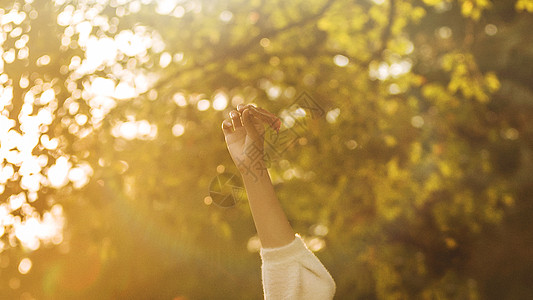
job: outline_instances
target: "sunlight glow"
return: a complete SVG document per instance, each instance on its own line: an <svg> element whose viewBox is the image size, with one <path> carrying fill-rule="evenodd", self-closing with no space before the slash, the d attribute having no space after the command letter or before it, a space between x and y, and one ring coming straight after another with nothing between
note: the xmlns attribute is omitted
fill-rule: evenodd
<svg viewBox="0 0 533 300"><path fill-rule="evenodd" d="M291 128L295 125L296 121L293 117L294 116L288 115L284 115L286 116L282 116L282 120L283 124L286 128Z"/></svg>
<svg viewBox="0 0 533 300"><path fill-rule="evenodd" d="M343 55L335 55L333 59L335 64L338 66L343 67L347 66L349 63L349 58Z"/></svg>
<svg viewBox="0 0 533 300"><path fill-rule="evenodd" d="M55 204L50 211L44 212L41 218L32 206L24 203L23 208L24 213L27 217L25 221L21 221L20 218L14 218L10 221L14 229L14 234L24 247L33 251L38 249L43 241L46 244L60 244L63 240L63 233L64 222L63 208L59 204Z"/></svg>
<svg viewBox="0 0 533 300"><path fill-rule="evenodd" d="M369 70L369 74L370 78L374 80L377 79L383 81L392 78L397 78L401 76L410 72L412 66L412 62L407 59L389 64L385 62L381 62L373 61L370 63Z"/></svg>
<svg viewBox="0 0 533 300"><path fill-rule="evenodd" d="M13 96L13 87L11 86L6 87L0 86L0 109L3 110L5 106L9 106L11 103ZM1 62L1 58L0 60Z"/></svg>
<svg viewBox="0 0 533 300"><path fill-rule="evenodd" d="M48 89L42 93L40 99L39 104L44 105L48 104L49 103L53 100L55 99L55 94L54 90L50 88L51 89Z"/></svg>
<svg viewBox="0 0 533 300"><path fill-rule="evenodd" d="M154 140L157 136L157 126L148 122L147 120L142 120L138 121L133 121L121 122L116 125L112 128L111 133L113 136L123 138L127 140L141 139L142 140Z"/></svg>
<svg viewBox="0 0 533 300"><path fill-rule="evenodd" d="M62 156L57 159L55 164L50 167L47 172L48 179L52 187L58 188L62 187L68 183L68 174L70 169L72 165L66 157Z"/></svg>
<svg viewBox="0 0 533 300"><path fill-rule="evenodd" d="M210 103L209 100L203 99L199 101L198 101L197 105L197 109L200 111L204 111L208 109L210 107Z"/></svg>
<svg viewBox="0 0 533 300"><path fill-rule="evenodd" d="M53 150L57 148L59 143L57 138L50 139L48 136L48 135L45 134L41 136L41 143L45 149Z"/></svg>
<svg viewBox="0 0 533 300"><path fill-rule="evenodd" d="M6 14L3 15L1 21L0 25L3 25L8 24L12 22L17 25L19 25L23 22L26 17L26 13L23 11L19 11L15 7Z"/></svg>
<svg viewBox="0 0 533 300"><path fill-rule="evenodd" d="M105 78L99 77L98 77L93 80L91 85L89 89L89 91L95 95L104 96L113 96L115 91L115 83L113 80Z"/></svg>
<svg viewBox="0 0 533 300"><path fill-rule="evenodd" d="M451 28L447 27L448 26L444 26L442 27L441 27L436 31L436 35L441 38L443 39L447 39L451 37L452 36L452 32Z"/></svg>
<svg viewBox="0 0 533 300"><path fill-rule="evenodd" d="M492 24L487 24L484 29L485 33L490 36L493 36L497 34L498 33L498 29L496 25Z"/></svg>
<svg viewBox="0 0 533 300"><path fill-rule="evenodd" d="M178 3L178 0L163 0L165 1L160 0L155 3L157 3L156 10L157 13L163 15L167 15L171 13L174 9Z"/></svg>
<svg viewBox="0 0 533 300"><path fill-rule="evenodd" d="M25 195L24 193L20 193L16 195L11 195L8 199L10 207L12 211L19 209L26 200Z"/></svg>
<svg viewBox="0 0 533 300"><path fill-rule="evenodd" d="M329 231L328 227L322 224L316 224L311 227L311 231L312 231L314 235L322 237L326 236L329 232Z"/></svg>
<svg viewBox="0 0 533 300"><path fill-rule="evenodd" d="M519 134L520 135L518 130L514 128L509 128L501 131L501 136L506 139L511 140L515 140L519 138Z"/></svg>
<svg viewBox="0 0 533 300"><path fill-rule="evenodd" d="M421 128L424 124L424 119L420 116L413 116L411 120L411 125L416 128Z"/></svg>
<svg viewBox="0 0 533 300"><path fill-rule="evenodd" d="M253 236L248 240L247 245L247 250L252 253L259 252L261 248L262 247L261 242L258 236Z"/></svg>
<svg viewBox="0 0 533 300"><path fill-rule="evenodd" d="M127 55L132 57L138 55L142 55L146 50L152 46L152 41L150 37L137 34L130 30L123 30L115 36L115 43L113 43L114 47L116 45L117 49Z"/></svg>
<svg viewBox="0 0 533 300"><path fill-rule="evenodd" d="M184 134L185 128L182 124L175 124L172 128L172 132L174 136L178 137Z"/></svg>
<svg viewBox="0 0 533 300"><path fill-rule="evenodd" d="M134 87L128 83L124 82L120 82L117 86L115 90L115 98L120 99L126 99L134 97L136 95Z"/></svg>
<svg viewBox="0 0 533 300"><path fill-rule="evenodd" d="M224 12L223 10L219 16L219 17L221 21L227 23L231 21L233 17L233 15L231 11L225 10Z"/></svg>
<svg viewBox="0 0 533 300"><path fill-rule="evenodd" d="M163 68L167 67L172 61L172 56L167 52L165 52L161 54L159 62L159 65Z"/></svg>
<svg viewBox="0 0 533 300"><path fill-rule="evenodd" d="M115 61L117 53L117 48L120 47L120 42L119 44L115 43L113 39L106 37L99 39L95 37L90 37L88 40L86 45L85 56L86 57L83 61L81 65L75 72L82 74L86 74L93 73L99 66L104 64L108 65L112 65Z"/></svg>
<svg viewBox="0 0 533 300"><path fill-rule="evenodd" d="M278 86L272 86L268 88L266 92L267 92L268 97L273 100L278 98L281 94L282 91L280 87Z"/></svg>
<svg viewBox="0 0 533 300"><path fill-rule="evenodd" d="M399 85L395 83L394 83L390 85L389 84L389 88L388 90L391 95L395 95L401 93L402 91Z"/></svg>
<svg viewBox="0 0 533 300"><path fill-rule="evenodd" d="M224 110L227 106L228 102L227 96L223 93L217 93L214 98L212 106L213 105L214 110L220 111Z"/></svg>
<svg viewBox="0 0 533 300"><path fill-rule="evenodd" d="M30 81L26 77L22 76L19 81L19 86L24 89L28 87L30 85Z"/></svg>
<svg viewBox="0 0 533 300"><path fill-rule="evenodd" d="M235 107L236 107L240 104L244 103L245 100L243 96L241 95L236 95L234 96L233 96L231 100L231 104Z"/></svg>
<svg viewBox="0 0 533 300"><path fill-rule="evenodd" d="M135 138L137 134L137 128L135 122L124 122L117 128L119 128L120 136L128 140L131 140Z"/></svg>
<svg viewBox="0 0 533 300"><path fill-rule="evenodd" d="M84 186L89 182L90 178L93 174L93 170L89 164L85 163L76 166L70 169L68 175L68 179L73 183L73 187L77 189L78 189Z"/></svg>
<svg viewBox="0 0 533 300"><path fill-rule="evenodd" d="M353 150L358 147L358 143L355 140L351 139L353 140L348 140L345 144L348 149Z"/></svg>
<svg viewBox="0 0 533 300"><path fill-rule="evenodd" d="M173 12L172 15L173 16L177 18L181 18L185 15L185 11L186 12L184 7L182 6L177 6Z"/></svg>
<svg viewBox="0 0 533 300"><path fill-rule="evenodd" d="M340 114L340 109L338 108L331 110L327 112L326 117L327 122L331 124L336 122L338 117Z"/></svg>
<svg viewBox="0 0 533 300"><path fill-rule="evenodd" d="M173 95L173 100L178 106L183 107L187 105L187 101L185 97L182 93L177 93Z"/></svg>
<svg viewBox="0 0 533 300"><path fill-rule="evenodd" d="M317 252L325 248L326 245L325 240L319 237L312 237L314 238L305 239L305 242L306 244L310 251Z"/></svg>
<svg viewBox="0 0 533 300"><path fill-rule="evenodd" d="M9 64L14 62L16 57L15 55L15 51L14 47L3 53L2 57L5 62L5 63Z"/></svg>
<svg viewBox="0 0 533 300"><path fill-rule="evenodd" d="M270 44L270 40L267 38L262 38L260 41L260 45L264 48L268 47Z"/></svg>
<svg viewBox="0 0 533 300"><path fill-rule="evenodd" d="M18 267L18 271L22 274L26 274L31 270L32 266L32 262L29 258L25 258L21 260Z"/></svg>
<svg viewBox="0 0 533 300"><path fill-rule="evenodd" d="M39 57L36 62L37 66L43 66L48 65L51 61L51 59L49 55L44 55L40 57Z"/></svg>
<svg viewBox="0 0 533 300"><path fill-rule="evenodd" d="M10 164L6 164L4 165L0 165L1 166L0 173L0 182L1 184L5 184L9 178L10 179L14 174L14 169L12 165Z"/></svg>

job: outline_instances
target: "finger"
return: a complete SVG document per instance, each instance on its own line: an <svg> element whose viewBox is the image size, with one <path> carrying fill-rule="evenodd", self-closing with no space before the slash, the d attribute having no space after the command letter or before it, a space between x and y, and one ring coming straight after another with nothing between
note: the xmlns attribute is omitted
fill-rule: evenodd
<svg viewBox="0 0 533 300"><path fill-rule="evenodd" d="M233 126L231 121L228 117L228 119L225 119L222 123L222 129L224 133L224 135L231 134L233 131Z"/></svg>
<svg viewBox="0 0 533 300"><path fill-rule="evenodd" d="M259 134L255 126L254 125L254 117L252 114L251 110L247 107L243 112L243 116L244 126L248 135L253 139L255 140L259 139Z"/></svg>
<svg viewBox="0 0 533 300"><path fill-rule="evenodd" d="M243 125L241 120L240 115L237 110L234 110L230 112L230 116L232 120L235 130L242 127Z"/></svg>
<svg viewBox="0 0 533 300"><path fill-rule="evenodd" d="M249 104L238 104L237 106L237 110L242 114L244 110L245 109L251 107L253 107L253 105Z"/></svg>

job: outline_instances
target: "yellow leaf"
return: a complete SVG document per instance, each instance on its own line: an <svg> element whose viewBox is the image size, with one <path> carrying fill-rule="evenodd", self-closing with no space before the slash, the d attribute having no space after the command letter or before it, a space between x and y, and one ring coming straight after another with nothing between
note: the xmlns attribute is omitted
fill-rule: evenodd
<svg viewBox="0 0 533 300"><path fill-rule="evenodd" d="M424 8L420 7L416 7L412 10L411 15L412 20L417 21L424 17L426 15L426 11Z"/></svg>
<svg viewBox="0 0 533 300"><path fill-rule="evenodd" d="M444 1L440 0L424 0L423 2L428 5L433 6L440 4L440 3Z"/></svg>
<svg viewBox="0 0 533 300"><path fill-rule="evenodd" d="M446 177L450 177L452 173L452 169L450 165L446 162L445 163L444 161L439 163L439 168L442 174Z"/></svg>
<svg viewBox="0 0 533 300"><path fill-rule="evenodd" d="M488 89L491 93L498 91L501 85L499 80L497 76L494 72L490 72L485 75L485 83Z"/></svg>
<svg viewBox="0 0 533 300"><path fill-rule="evenodd" d="M520 11L524 11L524 10L528 12L533 13L533 0L518 0L515 5L516 10Z"/></svg>
<svg viewBox="0 0 533 300"><path fill-rule="evenodd" d="M386 135L384 138L384 140L386 144L388 147L392 147L396 145L397 143L397 141L395 137L391 135Z"/></svg>
<svg viewBox="0 0 533 300"><path fill-rule="evenodd" d="M514 203L514 198L510 195L504 195L503 198L503 202L506 206L510 207L514 206L515 202Z"/></svg>
<svg viewBox="0 0 533 300"><path fill-rule="evenodd" d="M317 27L321 30L326 31L332 27L332 23L330 19L326 17L322 17L324 18L319 19L317 23Z"/></svg>
<svg viewBox="0 0 533 300"><path fill-rule="evenodd" d="M470 1L467 1L463 2L461 9L462 14L465 16L470 16L472 13L474 6L472 2Z"/></svg>
<svg viewBox="0 0 533 300"><path fill-rule="evenodd" d="M410 159L412 163L416 163L420 160L422 152L422 146L420 142L416 142L412 144L410 154Z"/></svg>
<svg viewBox="0 0 533 300"><path fill-rule="evenodd" d="M387 173L388 177L392 178L396 178L399 176L400 172L399 173L398 163L396 159L392 159L394 160L390 160L387 164Z"/></svg>
<svg viewBox="0 0 533 300"><path fill-rule="evenodd" d="M447 237L446 239L445 237L445 241L447 248L451 249L455 249L457 246L457 242L452 238Z"/></svg>

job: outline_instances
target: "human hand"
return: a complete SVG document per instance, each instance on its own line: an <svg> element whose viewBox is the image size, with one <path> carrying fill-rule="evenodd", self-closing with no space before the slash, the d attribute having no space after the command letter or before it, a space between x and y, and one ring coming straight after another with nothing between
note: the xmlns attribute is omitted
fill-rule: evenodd
<svg viewBox="0 0 533 300"><path fill-rule="evenodd" d="M227 146L233 160L240 172L244 175L250 174L254 176L263 172L266 168L264 160L264 136L265 130L263 122L267 122L275 129L279 128L279 124L275 120L277 118L261 108L257 108L251 105L238 105L236 110L230 111L230 118L223 120L222 127L224 133Z"/></svg>

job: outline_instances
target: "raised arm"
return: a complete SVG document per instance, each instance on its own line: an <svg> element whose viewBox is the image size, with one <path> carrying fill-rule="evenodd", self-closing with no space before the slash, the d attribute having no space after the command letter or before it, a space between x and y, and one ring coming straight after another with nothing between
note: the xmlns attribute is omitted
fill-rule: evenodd
<svg viewBox="0 0 533 300"><path fill-rule="evenodd" d="M264 149L264 126L259 118L254 116L255 112L253 107L240 105L237 109L230 112L230 118L225 120L222 125L228 149L232 158L242 175L249 201L250 207L257 232L263 247L268 248L280 247L291 243L294 239L294 232L278 200L263 159Z"/></svg>
<svg viewBox="0 0 533 300"><path fill-rule="evenodd" d="M335 282L326 269L319 260L305 245L300 236L295 234L277 198L263 159L264 149L264 126L265 122L277 131L280 125L279 119L262 109L249 106L238 106L237 110L231 111L229 119L224 120L222 125L228 149L232 158L242 175L247 193L252 214L258 235L261 241L262 275L264 295L266 300L282 299L309 300L323 300L332 299L335 293Z"/></svg>

